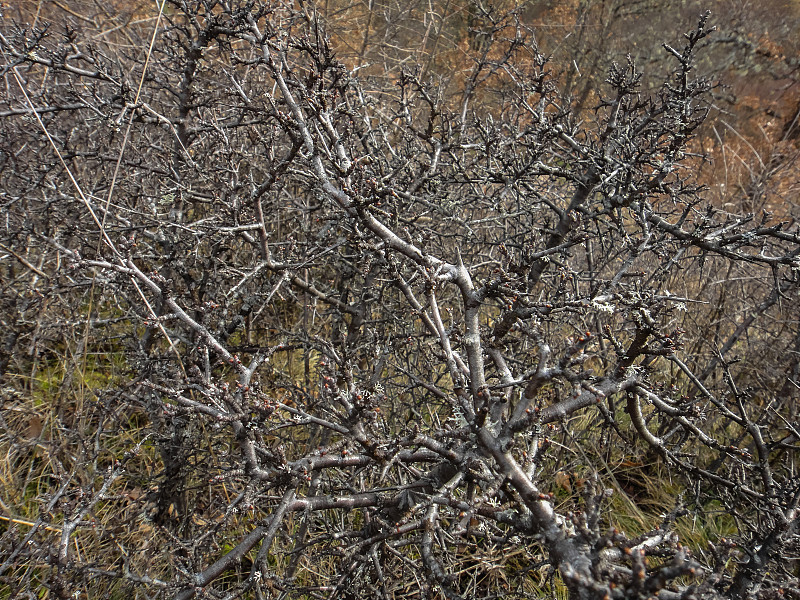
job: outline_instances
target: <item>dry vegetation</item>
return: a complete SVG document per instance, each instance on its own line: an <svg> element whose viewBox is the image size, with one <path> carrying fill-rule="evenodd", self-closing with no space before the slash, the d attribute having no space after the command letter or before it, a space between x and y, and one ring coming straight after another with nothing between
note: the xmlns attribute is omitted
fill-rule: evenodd
<svg viewBox="0 0 800 600"><path fill-rule="evenodd" d="M666 11L661 2L397 3L169 1L165 3L4 2L0 26L3 83L0 119L0 598L652 598L799 598L800 479L794 471L800 440L797 405L800 394L800 264L796 4L721 5L708 21L693 1Z"/></svg>

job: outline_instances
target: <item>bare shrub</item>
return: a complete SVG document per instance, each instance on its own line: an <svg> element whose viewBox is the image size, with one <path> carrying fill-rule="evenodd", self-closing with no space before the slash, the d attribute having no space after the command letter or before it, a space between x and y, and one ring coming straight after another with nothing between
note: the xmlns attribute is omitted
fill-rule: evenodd
<svg viewBox="0 0 800 600"><path fill-rule="evenodd" d="M469 55L463 83L455 90L412 69L372 79L338 62L313 6L209 1L168 3L148 27L141 23L96 33L86 22L33 27L5 22L1 34L5 91L0 107L3 226L3 451L8 455L0 575L12 595L32 594L41 585L63 599L87 591L164 597L534 597L565 592L572 598L770 598L799 593L792 553L797 543L796 412L798 233L796 223L714 208L706 200L692 141L708 113L709 84L694 69L696 55L711 32L705 16L680 44L663 46L674 70L657 93L639 91L641 74L633 60L612 67L595 110L574 114L517 14L486 13L490 37ZM708 317L709 287L739 298L757 294L746 311ZM718 525L728 536L680 544L687 522ZM754 373L735 353L761 356L774 373Z"/></svg>

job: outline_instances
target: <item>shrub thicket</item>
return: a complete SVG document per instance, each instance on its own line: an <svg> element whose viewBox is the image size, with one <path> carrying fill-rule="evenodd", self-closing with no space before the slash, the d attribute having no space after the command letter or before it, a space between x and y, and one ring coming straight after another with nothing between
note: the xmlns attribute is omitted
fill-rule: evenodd
<svg viewBox="0 0 800 600"><path fill-rule="evenodd" d="M402 597L741 598L797 597L798 481L796 476L800 238L791 202L755 214L739 208L764 202L766 185L787 174L793 124L739 203L711 197L704 147L714 88L695 68L713 34L705 16L682 40L662 46L667 79L655 86L632 58L618 62L574 104L518 11L495 11L475 3L464 18L465 42L448 46L449 77L438 64L346 65L337 58L313 3L173 1L154 15L146 8L131 10L125 23L76 3L65 23L4 20L0 40L5 88L0 101L0 201L2 205L2 494L0 585L4 596L75 596L318 598ZM783 177L768 198L794 189ZM358 60L370 57L367 34Z"/></svg>

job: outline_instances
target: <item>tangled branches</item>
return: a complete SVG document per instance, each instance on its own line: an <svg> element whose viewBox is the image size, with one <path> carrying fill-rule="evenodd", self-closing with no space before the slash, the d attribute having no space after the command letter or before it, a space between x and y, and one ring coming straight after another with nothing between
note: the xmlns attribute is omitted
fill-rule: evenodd
<svg viewBox="0 0 800 600"><path fill-rule="evenodd" d="M798 485L791 466L796 448L794 392L781 397L763 381L739 374L730 351L749 336L757 353L755 324L797 293L800 250L797 224L710 207L695 176L695 140L707 115L709 86L692 68L710 29L704 16L679 48L665 46L674 74L653 97L640 94L634 61L611 69L605 96L590 116L572 114L519 17L491 13L491 42L452 80L432 81L406 70L387 88L337 61L312 6L207 1L171 3L163 9L152 54L141 55L86 38L86 31L5 27L1 40L7 92L2 105L4 240L4 374L30 372L33 355L40 369L59 352L75 355L61 392L81 383L85 415L59 415L61 431L39 442L57 464L27 535L8 527L1 573L16 594L42 580L56 597L68 597L101 579L149 595L237 597L533 597L546 587L565 587L573 598L779 597L779 588L797 590L795 564L780 557L797 542ZM639 535L623 531L609 507L624 490L608 464L629 460L675 483L672 506ZM712 279L729 286L741 277L766 298L709 353L697 322L705 318L704 290ZM734 543L718 539L692 552L678 541L677 523L688 515L709 519L717 506L729 512ZM101 386L86 376L92 350L126 366ZM4 447L21 462L31 447L5 419ZM142 538L120 534L146 526L168 561L141 549ZM23 406L25 392L6 389L5 405ZM89 514L101 525L93 535L83 531ZM86 555L87 534L103 552ZM61 533L54 553L48 527Z"/></svg>

